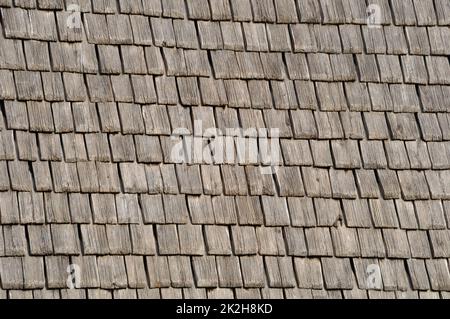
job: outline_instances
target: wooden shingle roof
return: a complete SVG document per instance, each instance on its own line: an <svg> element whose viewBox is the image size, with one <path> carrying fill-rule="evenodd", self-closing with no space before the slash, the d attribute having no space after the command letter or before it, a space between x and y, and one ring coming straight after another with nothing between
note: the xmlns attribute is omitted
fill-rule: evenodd
<svg viewBox="0 0 450 319"><path fill-rule="evenodd" d="M366 2L379 7L378 25L367 24L365 0L160 0L80 1L46 0L24 1L0 0L0 298L375 298L448 298L450 289L450 49L450 2L446 0L377 0ZM248 145L275 147L276 164L262 154L253 154ZM232 130L230 143L218 147L214 132ZM75 290L68 286L67 277L71 268L76 270ZM277 137L277 144L266 145L267 137ZM190 155L183 163L175 154Z"/></svg>

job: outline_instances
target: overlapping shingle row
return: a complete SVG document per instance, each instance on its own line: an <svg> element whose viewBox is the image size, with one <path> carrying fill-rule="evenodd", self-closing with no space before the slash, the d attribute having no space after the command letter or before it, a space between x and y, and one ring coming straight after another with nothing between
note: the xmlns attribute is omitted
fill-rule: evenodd
<svg viewBox="0 0 450 319"><path fill-rule="evenodd" d="M448 298L450 289L450 68L449 60L450 4L447 0L154 0L0 0L0 298L365 298ZM276 163L261 156L242 156L240 140L232 140L224 158L212 156L216 151L206 133L211 128L245 130L247 138L262 147L261 130L270 138L278 130ZM177 144L194 153L195 141L199 141L203 157L192 157L184 164L172 155ZM380 9L379 25L367 25L366 10L371 3ZM380 277L371 283L374 268ZM69 289L72 278L77 289Z"/></svg>

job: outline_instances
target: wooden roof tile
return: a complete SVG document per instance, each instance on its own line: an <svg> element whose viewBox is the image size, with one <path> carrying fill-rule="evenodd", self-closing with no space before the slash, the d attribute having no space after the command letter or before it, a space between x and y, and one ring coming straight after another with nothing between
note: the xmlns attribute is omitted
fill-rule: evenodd
<svg viewBox="0 0 450 319"><path fill-rule="evenodd" d="M50 229L50 225L28 225L27 228L27 233L30 239L30 255L49 255L53 253L53 245L51 237Z"/></svg>
<svg viewBox="0 0 450 319"><path fill-rule="evenodd" d="M377 58L380 70L384 70L380 74L380 78L382 82L393 83L403 83L402 69L400 63L399 57L395 55L386 55L377 55ZM397 98L397 102L400 101L403 96L399 93L395 92L392 93L397 93L393 97ZM399 88L401 93L403 93L402 89L407 88L404 86L396 86L397 91ZM403 91L407 91L406 89Z"/></svg>
<svg viewBox="0 0 450 319"><path fill-rule="evenodd" d="M44 193L44 202L46 210L46 218L47 222L52 223L70 223L70 211L68 203L68 197L66 193Z"/></svg>
<svg viewBox="0 0 450 319"><path fill-rule="evenodd" d="M402 260L394 259L385 259L380 261L380 266L385 290L399 290L403 291L409 289L408 275L406 271L405 266Z"/></svg>
<svg viewBox="0 0 450 319"><path fill-rule="evenodd" d="M361 30L357 25L339 25L339 29L341 37L343 53L362 53L364 49L364 45ZM372 52L367 52L370 53Z"/></svg>
<svg viewBox="0 0 450 319"><path fill-rule="evenodd" d="M304 198L294 197L288 197L288 203L291 220L293 226L316 226L316 218L313 205L311 198L303 197Z"/></svg>
<svg viewBox="0 0 450 319"><path fill-rule="evenodd" d="M214 288L218 286L218 278L215 257L213 256L204 256L200 257L192 257L192 264L194 272L195 280L198 287L205 287L210 288L208 287Z"/></svg>
<svg viewBox="0 0 450 319"><path fill-rule="evenodd" d="M294 137L299 138L317 138L317 128L315 124L315 121L312 110L296 110L290 112L292 118L293 128Z"/></svg>
<svg viewBox="0 0 450 319"><path fill-rule="evenodd" d="M1 81L0 90L0 98L5 99L15 99L16 97L16 92L13 75L13 72L8 70L0 70L0 77Z"/></svg>
<svg viewBox="0 0 450 319"><path fill-rule="evenodd" d="M305 193L300 171L298 167L281 167L277 170L276 175L279 187L279 196L303 196Z"/></svg>
<svg viewBox="0 0 450 319"><path fill-rule="evenodd" d="M324 258L320 261L322 261L324 280L325 287L328 289L353 289L354 285L354 281L353 272L351 267L350 260L346 258Z"/></svg>
<svg viewBox="0 0 450 319"><path fill-rule="evenodd" d="M401 141L386 141L384 142L388 163L388 167L391 169L409 169L410 167L406 151L405 144Z"/></svg>
<svg viewBox="0 0 450 319"><path fill-rule="evenodd" d="M52 183L49 166L47 162L35 162L33 163L32 164L32 168L34 179L35 186L37 191L47 191L52 190Z"/></svg>
<svg viewBox="0 0 450 319"><path fill-rule="evenodd" d="M20 192L16 195L18 195L18 202L20 213L20 217L21 223L25 224L42 223L45 221L45 211L44 207L43 194L39 193L31 192L32 193L24 192Z"/></svg>
<svg viewBox="0 0 450 319"><path fill-rule="evenodd" d="M107 163L101 163L97 162L96 164L97 168L99 184L100 188L100 192L112 192L117 193L120 189L120 183L119 179L118 168L115 164Z"/></svg>
<svg viewBox="0 0 450 319"><path fill-rule="evenodd" d="M310 197L331 197L331 187L328 172L326 169L317 168L309 167L302 167L302 174L304 179L305 187L306 194Z"/></svg>
<svg viewBox="0 0 450 319"><path fill-rule="evenodd" d="M423 27L406 27L405 29L410 51L411 54L426 55L430 55L430 42L433 46L433 39L436 34L432 34L432 28L430 28L430 35L428 36L427 32L427 28Z"/></svg>
<svg viewBox="0 0 450 319"><path fill-rule="evenodd" d="M365 122L365 126L367 130L367 135L369 140L389 139L389 131L386 120L385 114L380 112L364 112L363 114Z"/></svg>
<svg viewBox="0 0 450 319"><path fill-rule="evenodd" d="M89 195L88 194L72 193L69 196L69 204L71 216L72 223L90 223L92 220L92 213L90 204Z"/></svg>
<svg viewBox="0 0 450 319"><path fill-rule="evenodd" d="M244 167L237 165L222 165L221 169L223 181L223 189L225 195L247 195L248 190L247 189L247 185Z"/></svg>
<svg viewBox="0 0 450 319"><path fill-rule="evenodd" d="M361 113L357 112L350 112L341 112L340 115L345 137L348 139L362 139L366 137L365 129Z"/></svg>
<svg viewBox="0 0 450 319"><path fill-rule="evenodd" d="M294 23L298 22L297 11L296 6L294 0L275 0L274 5L275 3L275 7L277 19L278 24L279 23Z"/></svg>
<svg viewBox="0 0 450 319"><path fill-rule="evenodd" d="M92 9L94 13L118 13L117 1L105 0L101 0L94 4L93 5Z"/></svg>
<svg viewBox="0 0 450 319"><path fill-rule="evenodd" d="M334 226L338 224L343 218L341 209L339 201L333 199L321 198L314 198L315 209L316 207L317 225L320 226Z"/></svg>
<svg viewBox="0 0 450 319"><path fill-rule="evenodd" d="M145 272L144 259L138 256L125 256L125 264L127 269L128 281L128 287L133 288L147 288L147 276Z"/></svg>
<svg viewBox="0 0 450 319"><path fill-rule="evenodd" d="M416 112L420 110L420 105L418 97L416 93L415 87L411 85L398 85L394 84L390 86L390 87L394 108L394 112ZM405 65L404 70L408 68ZM405 81L408 82L408 80Z"/></svg>
<svg viewBox="0 0 450 319"><path fill-rule="evenodd" d="M229 231L227 226L206 225L204 228L206 244L207 248L208 254L213 255L232 255L232 250Z"/></svg>
<svg viewBox="0 0 450 319"><path fill-rule="evenodd" d="M105 224L112 223L117 223L117 217L115 203L113 194L92 194L91 196L93 217L95 223Z"/></svg>
<svg viewBox="0 0 450 319"><path fill-rule="evenodd" d="M393 104L388 85L384 83L382 84L372 83L368 83L369 90L371 98L372 104L372 111L393 111Z"/></svg>
<svg viewBox="0 0 450 319"><path fill-rule="evenodd" d="M357 194L356 186L354 177L352 171L340 170L330 169L330 177L333 196L335 198L356 198Z"/></svg>
<svg viewBox="0 0 450 319"><path fill-rule="evenodd" d="M332 158L332 154L329 141L323 140L311 140L310 143L312 154L314 161L314 166L321 167L332 167L333 165Z"/></svg>
<svg viewBox="0 0 450 319"><path fill-rule="evenodd" d="M216 224L237 224L238 209L239 211L240 220L250 224L256 223L257 224L262 224L262 213L257 205L256 212L257 216L247 216L250 214L256 214L250 207L252 203L245 199L245 197L239 198L241 197L236 198L236 203L234 197L230 196L218 196L212 198L212 202L213 206L214 214Z"/></svg>
<svg viewBox="0 0 450 319"><path fill-rule="evenodd" d="M47 288L67 288L67 274L66 270L68 265L70 264L68 256L47 256L45 259L46 270L47 276Z"/></svg>
<svg viewBox="0 0 450 319"><path fill-rule="evenodd" d="M2 200L0 204L0 216L3 224L14 224L19 223L20 219L19 214L19 210L17 192L8 191L6 192L0 192L0 199Z"/></svg>
<svg viewBox="0 0 450 319"><path fill-rule="evenodd" d="M359 168L361 165L361 161L360 159L358 145L356 141L349 140L345 141L336 141L331 141L331 146L335 163L335 168Z"/></svg>
<svg viewBox="0 0 450 319"><path fill-rule="evenodd" d="M148 195L144 194L140 196L141 203L144 222L147 223L164 223L165 219L162 199L161 195Z"/></svg>
<svg viewBox="0 0 450 319"><path fill-rule="evenodd" d="M271 88L274 101L274 107L277 109L296 109L298 104L294 85L294 81L285 80L287 81L271 81ZM314 90L313 85L308 87ZM303 105L303 100L299 102ZM309 102L305 102L306 105Z"/></svg>
<svg viewBox="0 0 450 319"><path fill-rule="evenodd" d="M411 252L411 256L414 258L431 258L431 252L430 243L428 239L427 233L424 231L410 231L407 233Z"/></svg>
<svg viewBox="0 0 450 319"><path fill-rule="evenodd" d="M281 139L281 146L285 165L291 166L292 165L311 165L313 164L311 151L309 145L308 141L304 140L297 140Z"/></svg>
<svg viewBox="0 0 450 319"><path fill-rule="evenodd" d="M28 70L33 71L50 71L50 61L48 45L46 42L34 41L24 41L24 50L26 57Z"/></svg>
<svg viewBox="0 0 450 319"><path fill-rule="evenodd" d="M317 52L317 41L315 36L314 29L313 25L307 24L294 24L290 26L293 42L293 48L294 52Z"/></svg>
<svg viewBox="0 0 450 319"><path fill-rule="evenodd" d="M235 52L238 66L241 72L241 78L250 79L249 83L263 83L267 82L259 82L251 80L253 79L260 79L264 78L264 71L260 56L257 52ZM251 85L249 84L249 89Z"/></svg>
<svg viewBox="0 0 450 319"><path fill-rule="evenodd" d="M21 40L14 40L4 39L2 36L2 40L4 44L0 50L0 55L1 59L0 65L2 68L23 70L26 68L25 63L25 57L23 51L23 46Z"/></svg>
<svg viewBox="0 0 450 319"><path fill-rule="evenodd" d="M331 63L328 54L322 53L308 53L307 56L310 76L311 80L326 81L330 81L333 79Z"/></svg>
<svg viewBox="0 0 450 319"><path fill-rule="evenodd" d="M430 285L429 280L427 275L427 271L424 260L414 259L412 259L407 261L407 267L410 274L411 280L411 284L413 289L423 289L427 290L430 289Z"/></svg>
<svg viewBox="0 0 450 319"><path fill-rule="evenodd" d="M429 276L431 288L434 290L443 290L448 291L450 288L450 275L447 262L445 259L430 259L425 261L427 271Z"/></svg>
<svg viewBox="0 0 450 319"><path fill-rule="evenodd" d="M424 53L426 54L430 54L430 50L432 54L448 54L449 50L442 42L445 42L450 37L450 33L447 28L433 27L429 27L427 28L410 28L413 30L417 30L418 34L421 29L420 35L412 32L408 32L409 30L407 29L408 40L411 36L412 40L409 42L415 41L416 46L417 50L420 50L419 41L425 40L425 35L422 36L425 30L428 30L428 35L426 38L427 42L429 39L429 50ZM419 54L423 52L421 49L420 53L416 53ZM412 33L410 37L409 33Z"/></svg>
<svg viewBox="0 0 450 319"><path fill-rule="evenodd" d="M367 54L382 54L386 53L386 46L385 33L383 28L372 28L368 26L362 26L362 32L366 49Z"/></svg>
<svg viewBox="0 0 450 319"><path fill-rule="evenodd" d="M115 255L125 255L131 253L131 245L130 234L129 230L128 225L106 225L106 235L108 242L109 250L110 254Z"/></svg>
<svg viewBox="0 0 450 319"><path fill-rule="evenodd" d="M305 234L308 247L308 256L333 256L333 248L332 241L329 228L323 227L318 227L314 228L305 228Z"/></svg>
<svg viewBox="0 0 450 319"><path fill-rule="evenodd" d="M24 288L27 289L45 288L45 284L44 263L42 257L26 257L22 259L23 273L24 284Z"/></svg>
<svg viewBox="0 0 450 319"><path fill-rule="evenodd" d="M370 199L369 201L370 209L372 214L373 222L375 227L392 228L398 227L398 222L397 218L395 205L393 200L375 199Z"/></svg>
<svg viewBox="0 0 450 319"><path fill-rule="evenodd" d="M357 62L359 71L360 79L361 82L379 82L380 79L379 74L378 68L375 55L357 55Z"/></svg>
<svg viewBox="0 0 450 319"><path fill-rule="evenodd" d="M55 127L55 133L66 133L73 132L74 130L73 116L71 104L67 102L62 102L58 103L52 103L53 118Z"/></svg>
<svg viewBox="0 0 450 319"><path fill-rule="evenodd" d="M287 25L279 24L267 24L267 34L269 45L270 51L274 51L278 52L279 51L285 52L291 50L291 43L289 34L289 30Z"/></svg>
<svg viewBox="0 0 450 319"><path fill-rule="evenodd" d="M177 195L167 194L163 195L163 199L165 215L167 223L178 223L183 224L188 222L188 211L186 203L185 195Z"/></svg>
<svg viewBox="0 0 450 319"><path fill-rule="evenodd" d="M265 225L270 226L286 226L290 224L289 215L286 200L282 198L270 196L262 196L261 200L265 218Z"/></svg>
<svg viewBox="0 0 450 319"><path fill-rule="evenodd" d="M131 162L135 160L136 156L136 152L134 146L133 139L133 135L122 135L117 134L113 135L109 135L109 140L111 147L111 155L113 162ZM97 153L105 156L104 158L106 159L107 152L106 154L107 149L102 147L103 141L107 142L106 141L105 135L92 135L97 137L97 141L94 138L92 142L97 142L97 146L95 143L92 147L97 147ZM106 147L106 144L103 145Z"/></svg>
<svg viewBox="0 0 450 319"><path fill-rule="evenodd" d="M132 250L133 254L140 255L154 255L156 252L155 240L154 233L152 225L130 225L130 234L131 238Z"/></svg>
<svg viewBox="0 0 450 319"><path fill-rule="evenodd" d="M390 258L410 258L411 254L406 232L405 230L393 229L383 229L383 236L385 241L387 256Z"/></svg>
<svg viewBox="0 0 450 319"><path fill-rule="evenodd" d="M418 115L418 119L422 134L424 140L427 141L440 141L442 138L443 132L442 134L438 118L436 114L428 113L419 113Z"/></svg>
<svg viewBox="0 0 450 319"><path fill-rule="evenodd" d="M268 282L268 286L271 287L281 288L284 287L295 287L296 285L294 270L291 258L287 257L264 257L267 271Z"/></svg>
<svg viewBox="0 0 450 319"><path fill-rule="evenodd" d="M311 289L323 289L323 278L322 273L321 264L319 259L311 258L294 258L294 263L297 276L298 285L300 288Z"/></svg>
<svg viewBox="0 0 450 319"><path fill-rule="evenodd" d="M16 131L15 136L17 145L18 159L28 161L36 161L38 158L38 150L36 138L36 135L32 133L20 131ZM13 145L10 151L12 155L5 157L11 157L11 159L14 159L13 153L14 147ZM7 144L11 141L6 140ZM7 133L6 132L5 137L6 137Z"/></svg>
<svg viewBox="0 0 450 319"><path fill-rule="evenodd" d="M445 244L448 242L450 234L447 230L433 230L429 231L430 240L434 258L441 258L443 257L448 258L448 257L450 253L449 247Z"/></svg>
<svg viewBox="0 0 450 319"><path fill-rule="evenodd" d="M139 15L130 15L130 19L134 40L134 44L141 45L149 45L153 44L149 20L148 17Z"/></svg>
<svg viewBox="0 0 450 319"><path fill-rule="evenodd" d="M358 231L359 243L360 241L361 255L363 257L386 257L386 249L383 240L382 234L380 229L369 229L360 228Z"/></svg>
<svg viewBox="0 0 450 319"><path fill-rule="evenodd" d="M384 153L383 143L380 141L361 141L360 144L363 163L364 168L368 169L381 168L385 168L387 165L386 157Z"/></svg>
<svg viewBox="0 0 450 319"><path fill-rule="evenodd" d="M275 195L276 191L273 179L271 175L263 174L262 171L262 167L254 166L245 167L249 189L249 195Z"/></svg>
<svg viewBox="0 0 450 319"><path fill-rule="evenodd" d="M160 77L155 77L156 88L158 96L158 102L161 104L177 104L178 100L178 96L176 88L176 82L174 77L169 77L164 76Z"/></svg>
<svg viewBox="0 0 450 319"><path fill-rule="evenodd" d="M430 142L428 143L427 144L429 153L433 169L446 169L450 168L450 162L449 158L450 152L450 143L448 142Z"/></svg>
<svg viewBox="0 0 450 319"><path fill-rule="evenodd" d="M257 240L259 248L258 251L260 255L281 256L286 255L286 249L284 243L282 239L283 238L282 227L260 227L256 228L256 232Z"/></svg>
<svg viewBox="0 0 450 319"><path fill-rule="evenodd" d="M377 170L377 174L380 185L380 189L382 193L384 198L387 199L399 198L401 194L400 187L397 176L395 171L391 170Z"/></svg>
<svg viewBox="0 0 450 319"><path fill-rule="evenodd" d="M163 18L164 19L151 17L150 19L151 27L153 32L154 40L154 45L158 47L164 46L173 47L177 44L176 43L174 31L172 21L171 19Z"/></svg>
<svg viewBox="0 0 450 319"><path fill-rule="evenodd" d="M432 199L448 199L450 196L450 190L447 183L445 182L448 178L450 174L449 174L448 170L443 170L439 171L426 171L426 176L431 194Z"/></svg>
<svg viewBox="0 0 450 319"><path fill-rule="evenodd" d="M117 14L115 15L106 15L106 19L108 32L109 36L109 43L114 44L129 44L133 43L133 38L132 29L129 16L122 14Z"/></svg>
<svg viewBox="0 0 450 319"><path fill-rule="evenodd" d="M321 112L315 111L314 114L317 126L318 134L319 139L330 139L343 138L344 134L342 126L338 112Z"/></svg>
<svg viewBox="0 0 450 319"><path fill-rule="evenodd" d="M181 254L186 255L203 255L205 251L202 229L202 225L193 225L187 224L189 225L178 225L178 231L180 243L180 250Z"/></svg>
<svg viewBox="0 0 450 319"><path fill-rule="evenodd" d="M159 254L164 255L175 255L180 253L180 248L177 229L176 225L170 224L172 225L166 224L168 225L157 225L156 230L156 234L158 246L158 250Z"/></svg>
<svg viewBox="0 0 450 319"><path fill-rule="evenodd" d="M123 256L101 256L97 258L100 283L100 287L106 289L112 289L125 288L127 285L127 277L125 265Z"/></svg>
<svg viewBox="0 0 450 319"><path fill-rule="evenodd" d="M340 227L336 228L331 228L331 235L333 239L333 244L335 251L335 255L339 257L352 257L360 255L358 239L358 235L355 228L351 228Z"/></svg>
<svg viewBox="0 0 450 319"><path fill-rule="evenodd" d="M371 218L368 204L366 199L358 199L356 200L342 200L343 210L345 217L346 223L348 227L359 227L363 228L372 226Z"/></svg>
<svg viewBox="0 0 450 319"><path fill-rule="evenodd" d="M413 202L409 201L404 201L400 199L399 199L395 201L398 217L400 223L400 227L403 229L417 229L418 225L417 221L414 207Z"/></svg>
<svg viewBox="0 0 450 319"><path fill-rule="evenodd" d="M245 47L243 33L242 29L241 24L232 22L220 22L220 27L222 31L223 43L224 49L238 51L243 51Z"/></svg>
<svg viewBox="0 0 450 319"><path fill-rule="evenodd" d="M218 256L216 259L218 272L219 284L220 287L242 287L242 278L239 260L239 258L235 256Z"/></svg>
<svg viewBox="0 0 450 319"><path fill-rule="evenodd" d="M264 24L254 23L243 23L243 28L246 44L246 49L249 51L269 51L269 45Z"/></svg>
<svg viewBox="0 0 450 319"><path fill-rule="evenodd" d="M209 20L211 16L208 0L194 0L189 2L187 7L188 13L189 18L191 19L198 20L196 19L203 20Z"/></svg>
<svg viewBox="0 0 450 319"><path fill-rule="evenodd" d="M54 252L55 254L70 255L76 255L80 253L80 245L78 235L78 229L75 225L64 224L66 225L51 225L51 230L53 242Z"/></svg>
<svg viewBox="0 0 450 319"><path fill-rule="evenodd" d="M412 0L403 1L395 0L392 3L392 7L395 25L408 25L415 24L416 22L414 11L414 8Z"/></svg>
<svg viewBox="0 0 450 319"><path fill-rule="evenodd" d="M8 163L10 178L11 176L11 186L12 190L21 191L25 191L30 192L33 188L32 180L30 172L28 163L21 161L13 161Z"/></svg>
<svg viewBox="0 0 450 319"><path fill-rule="evenodd" d="M409 200L424 199L428 199L430 195L429 194L429 190L423 172L415 171L399 171L398 176L400 183L404 199Z"/></svg>
<svg viewBox="0 0 450 319"><path fill-rule="evenodd" d="M76 192L80 191L80 186L79 182L78 175L75 163L53 162L51 164L54 187L55 192Z"/></svg>
<svg viewBox="0 0 450 319"><path fill-rule="evenodd" d="M321 111L335 111L346 110L347 103L344 92L343 85L339 83L316 82L316 87L318 99Z"/></svg>
<svg viewBox="0 0 450 319"><path fill-rule="evenodd" d="M243 283L244 287L249 288L256 288L265 286L265 275L264 271L263 260L261 256L241 256L240 259Z"/></svg>
<svg viewBox="0 0 450 319"><path fill-rule="evenodd" d="M27 249L27 241L25 237L26 235L25 231L25 227L21 225L3 225L4 252L4 256L25 256ZM2 218L3 221L3 215Z"/></svg>
<svg viewBox="0 0 450 319"><path fill-rule="evenodd" d="M115 198L116 202L116 206L118 218L118 222L122 224L136 224L140 222L141 218L140 219L141 213L137 195L129 194L118 194Z"/></svg>
<svg viewBox="0 0 450 319"><path fill-rule="evenodd" d="M232 16L232 11L231 13L232 8L230 3L228 2L230 1L222 0L210 0L211 16L212 20L231 20Z"/></svg>

